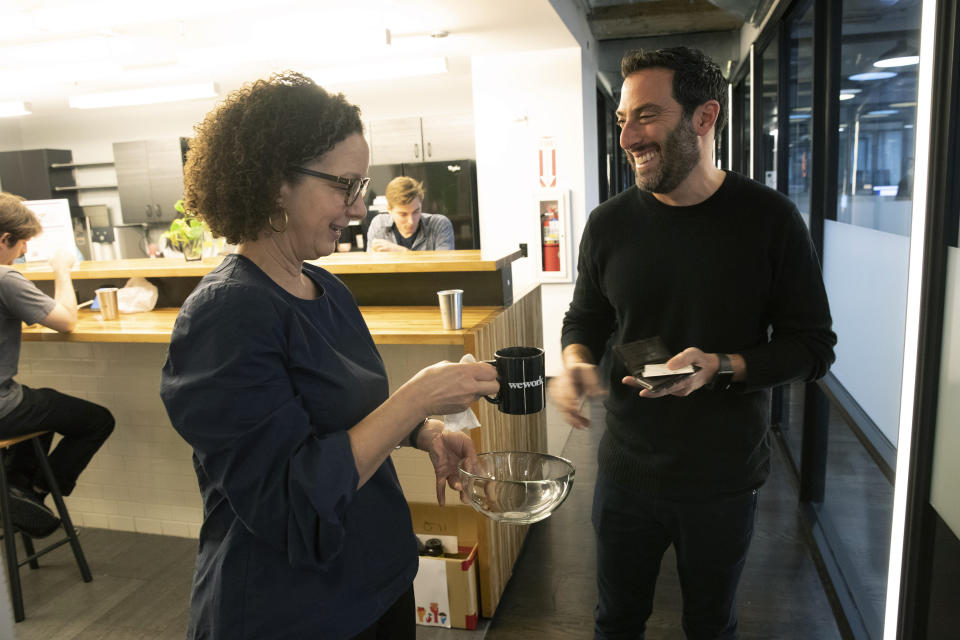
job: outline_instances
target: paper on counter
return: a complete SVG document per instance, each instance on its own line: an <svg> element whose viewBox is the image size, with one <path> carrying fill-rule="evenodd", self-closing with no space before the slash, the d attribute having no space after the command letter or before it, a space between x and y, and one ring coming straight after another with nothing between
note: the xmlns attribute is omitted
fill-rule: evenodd
<svg viewBox="0 0 960 640"><path fill-rule="evenodd" d="M443 416L443 421L447 429L454 431L468 431L481 425L476 416L469 407L465 411L455 414ZM472 354L467 353L460 359L460 363L464 363L477 362Z"/></svg>

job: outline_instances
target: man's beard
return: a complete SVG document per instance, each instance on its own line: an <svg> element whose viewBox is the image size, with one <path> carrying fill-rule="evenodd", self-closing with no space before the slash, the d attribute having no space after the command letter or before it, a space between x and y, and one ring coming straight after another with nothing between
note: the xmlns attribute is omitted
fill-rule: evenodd
<svg viewBox="0 0 960 640"><path fill-rule="evenodd" d="M636 170L635 160L631 154L630 158L634 166L636 183L639 189L646 192L666 194L676 189L690 174L701 158L698 143L698 137L692 127L691 119L681 115L680 122L668 134L664 143L660 148L659 166L653 176L648 176Z"/></svg>

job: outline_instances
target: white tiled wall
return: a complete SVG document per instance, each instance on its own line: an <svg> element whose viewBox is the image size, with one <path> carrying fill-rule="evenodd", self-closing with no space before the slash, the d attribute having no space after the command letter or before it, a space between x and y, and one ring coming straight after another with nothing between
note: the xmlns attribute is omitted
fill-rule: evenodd
<svg viewBox="0 0 960 640"><path fill-rule="evenodd" d="M391 393L425 367L444 360L456 362L464 355L462 347L435 345L380 345L379 349L385 363L390 384ZM426 453L405 447L394 452L392 456L405 496L409 502L424 502L436 504L436 481L432 466ZM458 494L448 488L446 498L447 504L457 504L459 500Z"/></svg>
<svg viewBox="0 0 960 640"><path fill-rule="evenodd" d="M114 414L118 426L81 476L73 493L66 500L72 519L81 526L198 538L202 515L202 504L191 459L192 451L171 426L159 396L160 375L168 346L159 344L23 342L18 381L33 387L48 387L104 405ZM458 361L463 354L462 348L442 346L402 346L386 345L379 347L387 367L391 391L430 364L444 360ZM392 454L408 501L436 502L434 471L425 453L406 448ZM457 495L448 489L447 502L456 503Z"/></svg>
<svg viewBox="0 0 960 640"><path fill-rule="evenodd" d="M197 538L202 520L202 505L191 460L191 449L172 428L159 396L160 373L166 355L166 345L143 344L24 342L21 351L19 382L34 387L48 387L104 405L114 414L117 424L114 432L81 475L74 491L66 500L72 519L81 526Z"/></svg>

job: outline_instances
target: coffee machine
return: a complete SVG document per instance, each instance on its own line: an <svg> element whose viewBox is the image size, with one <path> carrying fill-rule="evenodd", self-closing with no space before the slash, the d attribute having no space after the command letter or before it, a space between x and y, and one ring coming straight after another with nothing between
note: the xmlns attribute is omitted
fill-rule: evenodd
<svg viewBox="0 0 960 640"><path fill-rule="evenodd" d="M115 231L112 222L108 205L83 205L82 209L87 221L89 232L91 252L91 259L99 261L116 259L117 255Z"/></svg>

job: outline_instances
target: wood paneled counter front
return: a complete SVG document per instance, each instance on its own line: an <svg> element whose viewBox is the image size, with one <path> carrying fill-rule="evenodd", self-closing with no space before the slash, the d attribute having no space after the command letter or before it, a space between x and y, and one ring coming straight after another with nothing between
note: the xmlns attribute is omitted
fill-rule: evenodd
<svg viewBox="0 0 960 640"><path fill-rule="evenodd" d="M160 373L179 306L201 278L222 260L218 258L197 261L149 259L78 263L71 273L80 301L91 299L99 286L122 286L129 277L147 277L161 292L156 310L120 316L116 321L103 321L99 312L81 309L76 331L64 335L39 326L24 327L18 380L32 387L51 387L108 406L118 420L114 433L81 476L74 493L67 498L72 517L82 526L197 537L203 517L189 447L173 430L159 396ZM357 299L362 315L382 354L392 391L424 367L441 360L458 361L466 352L488 361L499 348L518 345L543 347L540 287L536 287L513 301L511 262L521 257L519 251L497 256L481 255L480 251L445 251L398 254L337 253L315 262L343 280ZM529 527L499 524L473 512L478 536L478 572L481 615L493 617ZM478 451L514 450L547 451L546 418L544 412L527 416L502 415L495 406L482 400L473 406L482 427L470 431ZM392 454L407 500L436 504L435 479L427 455L404 447ZM436 291L449 288L464 289L463 328L455 331L443 330ZM48 265L13 265L50 294L54 277ZM448 490L447 504L456 504L459 496Z"/></svg>

